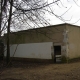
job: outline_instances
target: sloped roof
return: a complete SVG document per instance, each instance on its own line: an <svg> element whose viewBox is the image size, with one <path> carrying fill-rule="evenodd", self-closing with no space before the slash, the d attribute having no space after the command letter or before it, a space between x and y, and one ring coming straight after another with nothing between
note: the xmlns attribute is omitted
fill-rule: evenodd
<svg viewBox="0 0 80 80"><path fill-rule="evenodd" d="M10 32L13 33L20 33L28 31L32 31L40 29L48 28L53 27L64 26L71 25L69 26L79 27L80 29L80 26L75 25L67 23L63 23L61 24L53 25L41 27L31 29L23 30L15 32Z"/></svg>
<svg viewBox="0 0 80 80"><path fill-rule="evenodd" d="M80 26L75 25L67 23L63 23L61 24L53 25L41 27L35 28L25 30L17 31L20 32L33 30L41 29L44 28L42 29L52 27L64 26L68 25L76 27L80 27ZM15 31L14 33L16 33Z"/></svg>

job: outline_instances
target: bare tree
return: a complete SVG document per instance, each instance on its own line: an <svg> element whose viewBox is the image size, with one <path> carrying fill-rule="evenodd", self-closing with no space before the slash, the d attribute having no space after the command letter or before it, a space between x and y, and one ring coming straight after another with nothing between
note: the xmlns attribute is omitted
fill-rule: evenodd
<svg viewBox="0 0 80 80"><path fill-rule="evenodd" d="M32 28L32 26L36 26L33 28L38 27L40 27L40 25L42 26L49 25L48 21L42 16L45 15L45 11L48 7L49 6L58 2L59 0L54 1L50 3L49 4L46 0L46 2L42 0L2 0L1 5L1 15L0 19L1 21L0 26L1 24L0 29L2 33L3 31L7 30L7 63L9 63L10 54L9 39L10 30L12 29L16 30L14 29L19 30ZM26 23L27 25L25 28ZM24 26L21 26L22 25Z"/></svg>

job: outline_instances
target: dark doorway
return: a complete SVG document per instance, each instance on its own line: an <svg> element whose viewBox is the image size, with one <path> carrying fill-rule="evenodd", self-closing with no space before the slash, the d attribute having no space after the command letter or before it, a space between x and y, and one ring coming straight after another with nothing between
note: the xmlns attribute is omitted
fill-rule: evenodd
<svg viewBox="0 0 80 80"><path fill-rule="evenodd" d="M61 55L61 46L54 46L54 55Z"/></svg>
<svg viewBox="0 0 80 80"><path fill-rule="evenodd" d="M55 64L56 62L57 57L55 56L60 55L61 55L61 46L59 45L55 46L54 47L54 60Z"/></svg>

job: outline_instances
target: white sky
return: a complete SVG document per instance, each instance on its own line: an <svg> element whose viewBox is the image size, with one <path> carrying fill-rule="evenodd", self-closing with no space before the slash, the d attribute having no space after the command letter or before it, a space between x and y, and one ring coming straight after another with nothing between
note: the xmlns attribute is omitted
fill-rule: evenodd
<svg viewBox="0 0 80 80"><path fill-rule="evenodd" d="M49 20L50 23L51 23L51 25L56 25L56 24L60 24L66 22L66 23L70 23L75 25L79 25L80 26L80 0L60 0L61 2L58 2L58 5L57 4L53 4L50 7L56 15L61 16L64 19L64 21L60 20L59 18L55 17L53 14L51 15L49 13L46 12L45 15L47 19ZM51 3L52 1L56 1L56 0L47 0L48 1L48 3ZM27 29L24 27L24 29ZM15 30L12 28L12 30ZM62 15L63 13L64 15ZM76 2L76 3L75 2ZM66 11L67 11L67 12ZM65 12L66 12L66 13ZM65 14L64 13L65 13ZM62 15L62 16L61 15ZM78 22L77 21L78 21ZM21 29L20 30L21 30Z"/></svg>
<svg viewBox="0 0 80 80"><path fill-rule="evenodd" d="M55 4L55 5L51 5L51 7L54 11L53 11L55 14L57 14L58 16L61 16L62 15L62 17L65 20L66 23L70 23L75 25L79 25L80 26L80 20L79 19L80 19L80 0L61 0L61 2L58 2L59 6ZM59 24L62 23L63 21L60 20L53 15L51 16L48 13L46 13L47 14L47 18L50 19L50 22L51 24L54 25L54 24ZM53 0L48 0L48 2L54 1ZM64 15L62 15L63 13ZM76 2L76 3L75 3ZM68 10L68 11L67 10ZM67 12L66 11L67 11ZM66 12L66 13L65 12ZM65 14L64 13L65 13ZM78 22L77 21L78 21Z"/></svg>

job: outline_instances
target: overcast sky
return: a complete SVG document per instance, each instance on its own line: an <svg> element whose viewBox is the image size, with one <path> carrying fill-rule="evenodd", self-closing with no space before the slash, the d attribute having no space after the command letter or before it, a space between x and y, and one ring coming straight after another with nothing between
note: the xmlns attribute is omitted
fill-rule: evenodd
<svg viewBox="0 0 80 80"><path fill-rule="evenodd" d="M52 24L50 25L54 25L64 23L70 23L75 25L79 25L80 27L80 0L60 0L60 2L59 0L57 4L54 4L50 5L50 7L55 15L60 16L62 17L57 17L52 14L50 16L49 12L45 12L45 19L46 19ZM16 30L14 28L11 28L11 31L15 31L14 30L16 31L21 30L23 29L20 28ZM30 28L30 27L26 27L27 25L23 23L24 24L23 27L24 27L23 30L25 29L26 29ZM49 4L50 3L53 1L58 1L56 0L47 0ZM29 25L28 26L31 25L31 27L32 29L33 28L36 26L29 23ZM18 26L22 27L22 24L21 26L20 22Z"/></svg>
<svg viewBox="0 0 80 80"><path fill-rule="evenodd" d="M54 15L50 15L48 13L46 13L47 14L47 18L50 19L50 23L54 25L54 24L59 24L63 22L70 23L75 25L79 25L80 26L80 20L79 20L80 19L80 0L61 0L61 2L58 2L58 5L54 4L54 5L51 5L51 7L53 9L53 11L56 15L61 16L63 18L63 21L61 21L60 19L56 18ZM48 0L48 2L54 1L53 0ZM64 13L66 13L64 14ZM67 11L67 12L66 11ZM63 15L62 15L63 14ZM62 16L61 15L62 15Z"/></svg>

